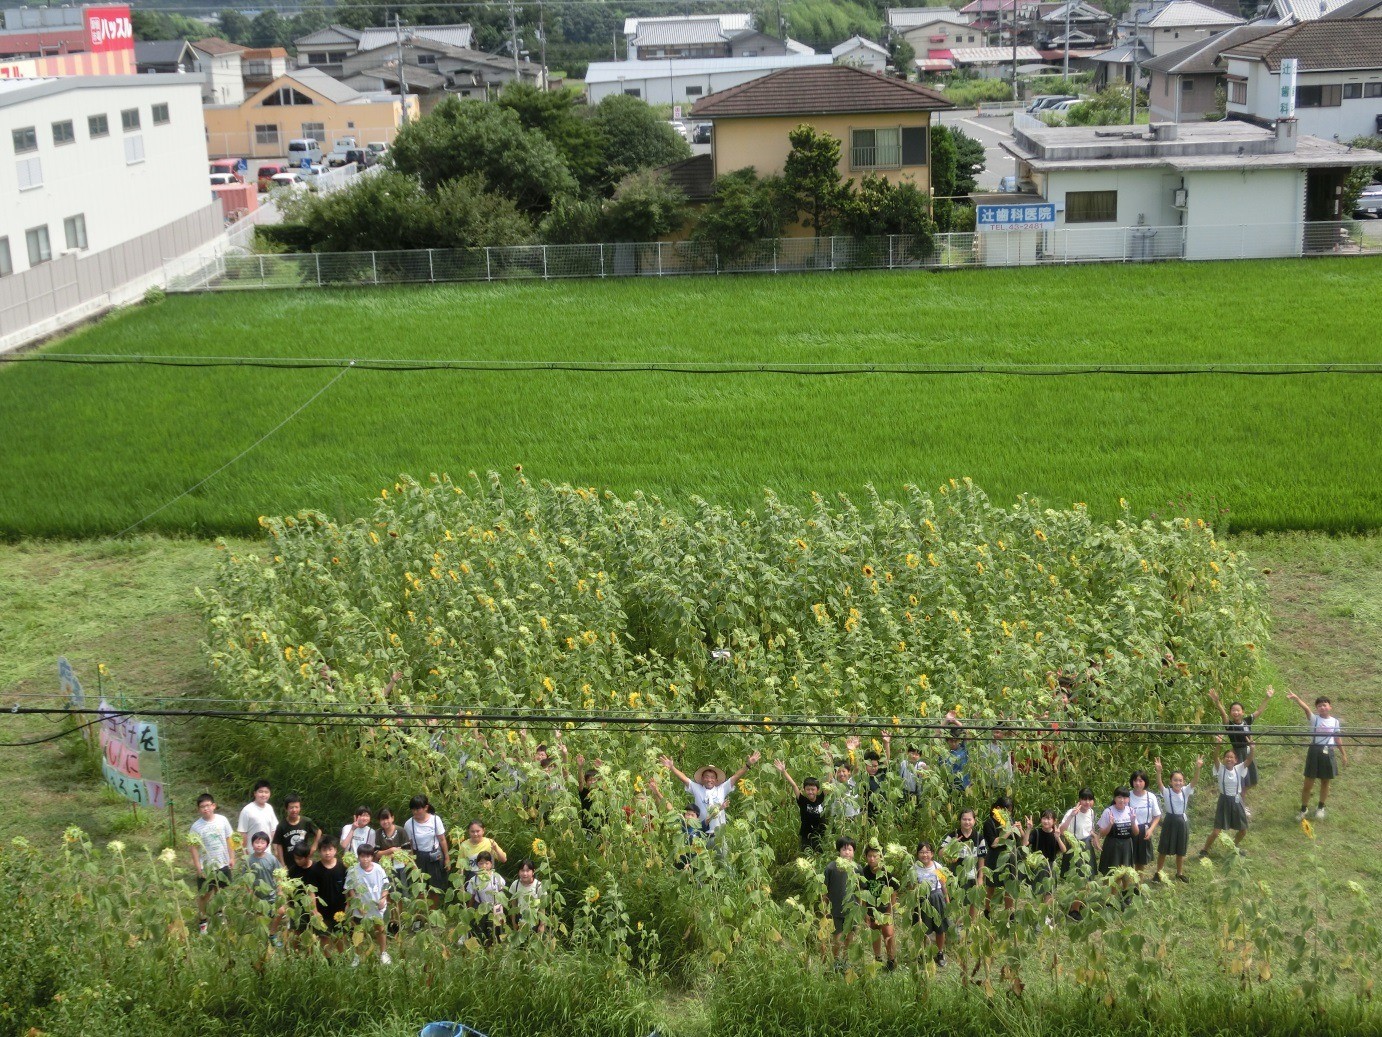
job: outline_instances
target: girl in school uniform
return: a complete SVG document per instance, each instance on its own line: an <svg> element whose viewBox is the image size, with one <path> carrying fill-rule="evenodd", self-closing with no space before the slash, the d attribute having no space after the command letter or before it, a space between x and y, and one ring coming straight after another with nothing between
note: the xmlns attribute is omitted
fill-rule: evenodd
<svg viewBox="0 0 1382 1037"><path fill-rule="evenodd" d="M1105 874L1117 867L1133 867L1135 859L1134 843L1140 833L1139 823L1136 814L1129 805L1131 790L1125 786L1115 790L1112 804L1103 810L1097 828L1103 844L1098 867L1099 874Z"/></svg>
<svg viewBox="0 0 1382 1037"><path fill-rule="evenodd" d="M1239 761L1234 750L1230 747L1223 754L1220 762L1215 766L1214 773L1219 792L1215 813L1214 827L1199 854L1200 858L1208 858L1210 849L1223 831L1233 831L1235 847L1239 845L1247 833L1248 822L1242 803L1242 792L1246 785L1249 760ZM1222 744L1223 736L1217 735L1215 740ZM1252 750L1250 745L1247 751L1250 760ZM1244 856L1244 851L1238 847L1237 852Z"/></svg>
<svg viewBox="0 0 1382 1037"><path fill-rule="evenodd" d="M1162 812L1157 797L1148 791L1148 777L1145 771L1137 770L1130 777L1130 789L1129 806L1137 817L1140 832L1134 842L1134 865L1139 871L1151 863L1154 855L1152 836L1160 823Z"/></svg>
<svg viewBox="0 0 1382 1037"><path fill-rule="evenodd" d="M915 924L924 926L926 934L923 941L931 936L935 936L937 951L935 962L938 968L945 966L945 938L950 927L947 915L949 901L948 888L949 875L935 860L931 843L922 841L917 848L913 876L919 895L919 900L914 915Z"/></svg>
<svg viewBox="0 0 1382 1037"><path fill-rule="evenodd" d="M1176 863L1175 878L1183 883L1189 881L1184 872L1184 860L1188 850L1188 803L1198 784L1204 757L1197 757L1194 783L1187 783L1182 771L1173 771L1170 778L1171 784L1168 788L1162 777L1162 765L1159 757L1153 760L1163 807L1163 815L1158 846L1158 856L1152 878L1152 882L1161 882L1161 871L1168 856L1174 856Z"/></svg>

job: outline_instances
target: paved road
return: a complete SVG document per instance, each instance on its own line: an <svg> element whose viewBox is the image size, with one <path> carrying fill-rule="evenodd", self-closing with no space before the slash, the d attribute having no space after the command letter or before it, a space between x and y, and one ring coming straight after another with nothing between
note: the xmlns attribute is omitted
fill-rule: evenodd
<svg viewBox="0 0 1382 1037"><path fill-rule="evenodd" d="M938 124L957 127L985 146L985 171L977 177L980 191L996 191L1001 177L1011 175L1015 172L1015 160L998 146L1005 140L1011 140L1011 120L1009 115L976 117L972 109L938 113L934 117Z"/></svg>

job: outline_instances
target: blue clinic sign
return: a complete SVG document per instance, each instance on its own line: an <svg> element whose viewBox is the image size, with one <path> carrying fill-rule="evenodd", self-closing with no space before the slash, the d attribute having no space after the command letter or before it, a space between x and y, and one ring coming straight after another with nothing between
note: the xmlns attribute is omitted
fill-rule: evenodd
<svg viewBox="0 0 1382 1037"><path fill-rule="evenodd" d="M1021 205L976 205L976 228L981 231L1043 230L1054 225L1056 212L1054 203L1038 203Z"/></svg>

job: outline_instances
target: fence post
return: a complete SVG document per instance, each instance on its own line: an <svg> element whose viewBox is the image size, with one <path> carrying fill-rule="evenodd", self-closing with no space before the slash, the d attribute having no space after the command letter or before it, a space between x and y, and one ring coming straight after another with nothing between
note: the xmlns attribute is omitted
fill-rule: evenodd
<svg viewBox="0 0 1382 1037"><path fill-rule="evenodd" d="M836 237L831 235L830 242L830 268L832 272L836 269L835 249Z"/></svg>
<svg viewBox="0 0 1382 1037"><path fill-rule="evenodd" d="M888 236L888 269L891 270L894 268L894 256L893 252L894 240L894 235L890 234Z"/></svg>
<svg viewBox="0 0 1382 1037"><path fill-rule="evenodd" d="M434 250L430 248L428 249L429 271L429 280L435 282L433 255Z"/></svg>
<svg viewBox="0 0 1382 1037"><path fill-rule="evenodd" d="M261 287L265 287L265 280L264 257L261 253L259 260L261 283Z"/></svg>
<svg viewBox="0 0 1382 1037"><path fill-rule="evenodd" d="M379 283L377 265L377 252L371 251L373 278L374 283L377 287Z"/></svg>
<svg viewBox="0 0 1382 1037"><path fill-rule="evenodd" d="M715 260L715 274L719 276L720 270L720 263L719 259L718 250L713 253Z"/></svg>
<svg viewBox="0 0 1382 1037"><path fill-rule="evenodd" d="M548 246L544 244L542 247L542 261L543 273L542 275L544 280L548 280Z"/></svg>
<svg viewBox="0 0 1382 1037"><path fill-rule="evenodd" d="M316 278L318 287L322 287L322 282L320 264L320 253L316 253L315 256Z"/></svg>
<svg viewBox="0 0 1382 1037"><path fill-rule="evenodd" d="M663 258L662 249L663 243L659 240L657 243L657 272L660 278L663 274Z"/></svg>
<svg viewBox="0 0 1382 1037"><path fill-rule="evenodd" d="M602 242L599 246L600 266L600 274L601 278L606 277L604 250L604 246Z"/></svg>
<svg viewBox="0 0 1382 1037"><path fill-rule="evenodd" d="M486 277L487 281L492 281L491 259L490 252L490 247L485 247L486 269Z"/></svg>

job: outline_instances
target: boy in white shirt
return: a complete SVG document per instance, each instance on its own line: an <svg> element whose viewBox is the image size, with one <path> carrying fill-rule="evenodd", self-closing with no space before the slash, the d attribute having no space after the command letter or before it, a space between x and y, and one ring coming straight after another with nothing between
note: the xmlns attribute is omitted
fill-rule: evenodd
<svg viewBox="0 0 1382 1037"><path fill-rule="evenodd" d="M375 846L371 843L364 843L356 850L357 862L351 869L347 877L347 894L353 917L358 925L364 924L372 928L382 964L391 964L391 958L386 949L387 932L384 920L388 904L388 895L391 885L385 869L377 864ZM359 964L357 956L352 964Z"/></svg>
<svg viewBox="0 0 1382 1037"><path fill-rule="evenodd" d="M271 787L267 781L261 780L254 785L251 802L241 809L236 828L240 837L242 846L248 847L250 836L257 831L276 833L280 821L270 803Z"/></svg>
<svg viewBox="0 0 1382 1037"><path fill-rule="evenodd" d="M198 879L198 931L204 934L208 930L207 907L214 892L229 883L235 863L234 833L227 818L216 813L216 804L213 796L204 792L197 800L199 816L190 827L189 840L192 863Z"/></svg>

